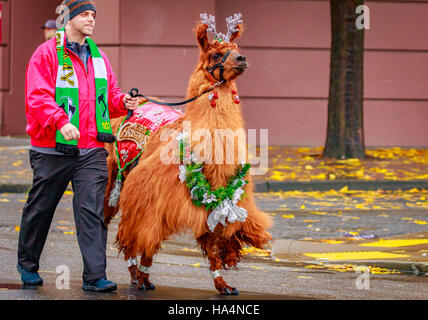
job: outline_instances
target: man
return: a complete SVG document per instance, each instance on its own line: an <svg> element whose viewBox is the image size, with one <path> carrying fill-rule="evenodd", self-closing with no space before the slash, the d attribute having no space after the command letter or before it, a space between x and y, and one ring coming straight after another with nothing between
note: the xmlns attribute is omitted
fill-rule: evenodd
<svg viewBox="0 0 428 320"><path fill-rule="evenodd" d="M103 204L108 176L104 143L114 141L109 121L110 117L118 117L138 107L138 99L121 93L107 56L90 40L95 24L96 9L92 1L84 0L64 0L62 16L67 22L65 28L58 30L56 37L44 43L35 51L27 67L26 82L26 101L27 133L31 136L30 163L33 170L33 185L23 210L18 247L18 263L17 268L24 284L41 285L43 282L38 273L40 257L56 207L70 180L74 191L73 208L78 242L83 259L83 290L98 291L114 291L117 287L115 283L107 280L106 273L106 251L107 229L104 223Z"/></svg>
<svg viewBox="0 0 428 320"><path fill-rule="evenodd" d="M46 21L45 25L41 27L43 29L44 35L46 41L51 39L55 37L57 29L56 28L56 24L55 20L49 20L47 21Z"/></svg>

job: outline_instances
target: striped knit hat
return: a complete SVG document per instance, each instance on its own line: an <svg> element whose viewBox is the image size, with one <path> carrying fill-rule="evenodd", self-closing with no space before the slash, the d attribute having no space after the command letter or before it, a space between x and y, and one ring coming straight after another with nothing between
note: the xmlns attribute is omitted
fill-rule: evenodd
<svg viewBox="0 0 428 320"><path fill-rule="evenodd" d="M83 12L87 10L93 10L96 14L96 10L94 2L91 0L63 0L61 4L61 6L65 6L68 8L69 14L69 19L67 20L72 20L74 17ZM64 15L67 13L62 10L60 15L64 18Z"/></svg>

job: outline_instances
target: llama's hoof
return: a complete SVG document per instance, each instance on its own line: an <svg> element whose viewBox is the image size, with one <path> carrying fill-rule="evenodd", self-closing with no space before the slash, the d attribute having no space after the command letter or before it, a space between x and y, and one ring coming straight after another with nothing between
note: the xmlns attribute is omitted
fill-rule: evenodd
<svg viewBox="0 0 428 320"><path fill-rule="evenodd" d="M238 290L235 288L224 288L221 292L222 295L238 295L240 294Z"/></svg>
<svg viewBox="0 0 428 320"><path fill-rule="evenodd" d="M138 284L137 287L137 288L141 290L155 290L155 285L151 283L147 284L143 284L145 283L141 284L142 285Z"/></svg>
<svg viewBox="0 0 428 320"><path fill-rule="evenodd" d="M149 285L146 285L146 290L155 290L155 285L153 283L149 283Z"/></svg>

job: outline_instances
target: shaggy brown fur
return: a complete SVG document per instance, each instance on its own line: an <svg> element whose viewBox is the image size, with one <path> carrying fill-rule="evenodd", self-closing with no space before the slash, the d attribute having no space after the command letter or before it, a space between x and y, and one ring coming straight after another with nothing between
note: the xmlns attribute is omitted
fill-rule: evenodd
<svg viewBox="0 0 428 320"><path fill-rule="evenodd" d="M237 45L232 43L235 38L241 35L243 28L239 25L239 31L231 39L231 43L208 42L206 25L199 23L196 28L196 34L200 49L199 63L190 79L187 92L187 98L200 94L212 85L212 76L204 69L211 64L215 53L225 54L228 50L233 49L224 65L224 83L215 89L218 93L217 106L212 108L207 93L187 106L184 118L158 129L146 144L146 148L136 167L126 174L119 202L121 213L117 239L120 249L125 255L125 259L141 255L141 265L151 267L152 259L159 249L162 241L177 233L190 230L200 246L204 255L209 259L211 271L237 266L240 259L242 246L247 244L261 249L272 238L267 230L272 224L271 217L256 208L253 197L253 184L248 174L247 178L250 182L245 188L246 196L236 204L249 212L245 222L236 222L225 227L219 223L212 233L207 226L208 213L204 207L197 207L192 203L187 186L178 179L178 164L164 164L161 160L161 151L171 140L162 142L160 138L163 130L174 129L178 132L183 132L183 121L191 121L192 133L200 128L206 128L211 132L214 151L215 147L214 133L216 129L228 129L235 130L245 128L240 105L233 101L232 89L236 89L234 79L243 72L242 66L246 64L237 50ZM213 189L227 185L229 178L234 175L239 164L235 153L235 164L204 164L204 172ZM106 224L117 213L118 209L108 207L108 198L117 173L117 165L113 146L107 146L109 152L108 163L110 178L106 194L105 211ZM222 277L218 277L213 280L216 288L221 294L238 294L237 290L227 285ZM137 271L138 288L154 289L148 274ZM113 122L113 129L115 133L123 118ZM131 267L130 271L135 281L135 267ZM219 78L219 70L214 74Z"/></svg>

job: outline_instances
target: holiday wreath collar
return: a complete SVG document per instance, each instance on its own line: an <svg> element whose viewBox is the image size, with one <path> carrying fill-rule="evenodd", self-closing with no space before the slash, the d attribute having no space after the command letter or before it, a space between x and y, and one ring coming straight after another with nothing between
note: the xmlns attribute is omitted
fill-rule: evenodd
<svg viewBox="0 0 428 320"><path fill-rule="evenodd" d="M212 233L219 222L226 227L226 218L230 224L237 221L244 222L248 215L247 210L235 204L245 195L244 187L250 182L244 179L252 165L248 164L241 164L232 178L231 176L226 187L222 187L212 190L211 186L203 172L203 164L198 162L194 154L190 152L190 149L187 142L187 136L184 134L180 134L177 139L179 144L180 163L188 163L179 165L179 178L181 182L186 184L190 192L190 196L194 205L200 207L204 206L207 211L212 210L207 219L207 225Z"/></svg>

